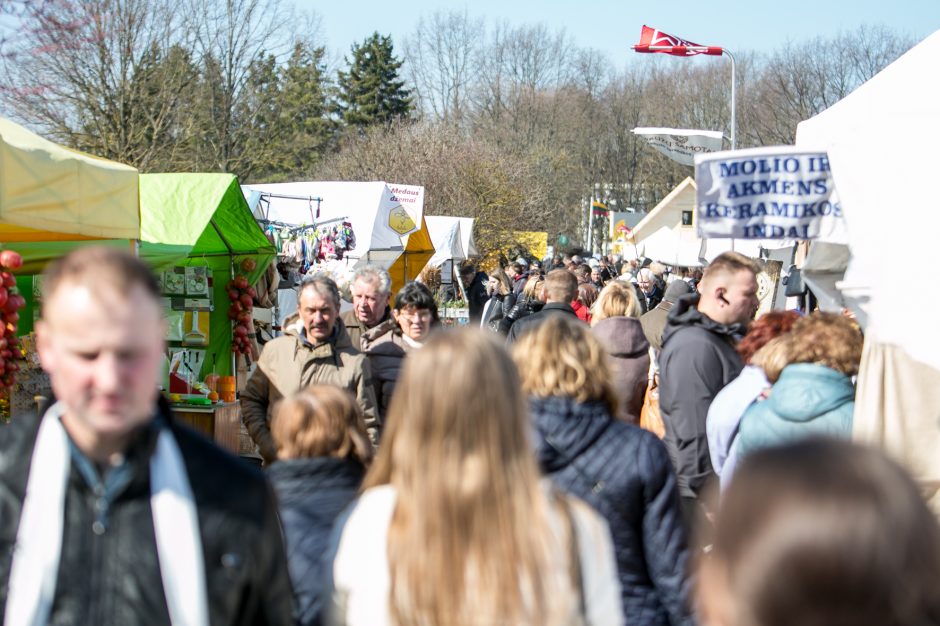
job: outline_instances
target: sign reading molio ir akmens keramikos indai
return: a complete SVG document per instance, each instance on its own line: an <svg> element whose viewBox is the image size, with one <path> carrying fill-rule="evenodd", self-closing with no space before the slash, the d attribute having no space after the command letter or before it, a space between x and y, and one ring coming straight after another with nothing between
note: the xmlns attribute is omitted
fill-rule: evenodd
<svg viewBox="0 0 940 626"><path fill-rule="evenodd" d="M819 151L808 151L790 147L774 147L712 153L695 157L695 170L697 190L697 224L699 237L708 238L777 239L798 240L828 238L844 228L842 212L834 187L827 154Z"/></svg>

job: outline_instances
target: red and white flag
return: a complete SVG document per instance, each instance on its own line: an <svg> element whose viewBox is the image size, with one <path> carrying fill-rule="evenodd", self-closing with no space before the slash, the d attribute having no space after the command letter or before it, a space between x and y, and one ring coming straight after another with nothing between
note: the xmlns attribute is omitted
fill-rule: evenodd
<svg viewBox="0 0 940 626"><path fill-rule="evenodd" d="M719 55L723 53L722 47L716 46L704 46L690 42L644 25L642 28L640 42L632 47L636 52L645 53L664 53L679 56L689 56L697 54Z"/></svg>

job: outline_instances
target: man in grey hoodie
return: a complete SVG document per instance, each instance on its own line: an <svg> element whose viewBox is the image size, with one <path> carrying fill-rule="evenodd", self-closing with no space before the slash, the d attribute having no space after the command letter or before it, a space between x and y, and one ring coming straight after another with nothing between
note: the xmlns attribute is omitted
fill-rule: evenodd
<svg viewBox="0 0 940 626"><path fill-rule="evenodd" d="M715 475L711 465L706 434L706 416L710 403L721 389L739 375L744 365L734 346L744 333L758 306L756 274L761 270L754 261L738 253L728 252L716 258L706 269L699 287L699 293L680 297L670 312L663 336L663 348L660 357L660 408L666 429L664 440L676 469L684 516L694 541L700 545L707 544L704 512L711 509L708 494Z"/></svg>

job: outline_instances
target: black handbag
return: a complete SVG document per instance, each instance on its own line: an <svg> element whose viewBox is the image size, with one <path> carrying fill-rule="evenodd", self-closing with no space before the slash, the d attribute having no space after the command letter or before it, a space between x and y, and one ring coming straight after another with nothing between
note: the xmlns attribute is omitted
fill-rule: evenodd
<svg viewBox="0 0 940 626"><path fill-rule="evenodd" d="M788 297L805 296L808 290L802 278L801 270L795 268L790 270L789 274L785 278L784 282L785 286L785 296Z"/></svg>

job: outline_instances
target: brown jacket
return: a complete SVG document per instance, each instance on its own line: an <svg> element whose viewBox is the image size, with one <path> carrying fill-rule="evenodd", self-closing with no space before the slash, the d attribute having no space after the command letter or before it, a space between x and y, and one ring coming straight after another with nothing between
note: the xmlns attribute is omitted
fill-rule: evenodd
<svg viewBox="0 0 940 626"><path fill-rule="evenodd" d="M650 344L657 352L661 351L663 346L662 335L665 328L668 315L673 306L673 303L663 299L658 305L640 317L640 322L642 326L643 332Z"/></svg>
<svg viewBox="0 0 940 626"><path fill-rule="evenodd" d="M289 325L284 335L266 343L256 367L241 396L242 418L251 437L258 446L266 462L271 463L276 457L276 449L269 427L272 408L278 400L312 384L330 384L346 389L356 396L359 405L365 415L366 426L373 441L377 441L379 426L376 419L376 405L369 364L365 356L353 345L342 321L337 319L333 340L315 347L300 336L301 326L297 323Z"/></svg>
<svg viewBox="0 0 940 626"><path fill-rule="evenodd" d="M354 309L350 309L341 315L340 318L344 324L351 339L352 345L358 350L365 351L362 341L362 337L369 331L381 325L391 319L390 311L392 307L387 307L386 312L382 320L374 327L368 327L358 320Z"/></svg>
<svg viewBox="0 0 940 626"><path fill-rule="evenodd" d="M648 382L650 364L649 343L644 335L639 319L617 316L604 319L595 323L591 330L610 356L611 372L619 400L619 412L618 417L630 423L638 424Z"/></svg>

